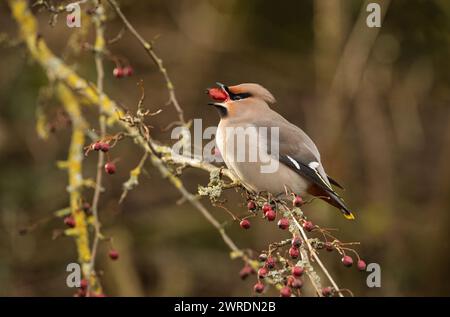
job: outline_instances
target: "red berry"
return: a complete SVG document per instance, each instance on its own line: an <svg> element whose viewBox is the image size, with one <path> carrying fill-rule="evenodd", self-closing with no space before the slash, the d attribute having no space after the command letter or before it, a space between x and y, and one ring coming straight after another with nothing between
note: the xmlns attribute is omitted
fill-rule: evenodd
<svg viewBox="0 0 450 317"><path fill-rule="evenodd" d="M289 250L289 254L292 259L294 259L298 258L299 254L299 252L298 248L291 247Z"/></svg>
<svg viewBox="0 0 450 317"><path fill-rule="evenodd" d="M292 247L299 248L301 246L302 242L301 238L299 237L294 237L291 242Z"/></svg>
<svg viewBox="0 0 450 317"><path fill-rule="evenodd" d="M249 229L251 226L251 224L249 220L247 219L243 219L240 223L241 228L245 229Z"/></svg>
<svg viewBox="0 0 450 317"><path fill-rule="evenodd" d="M276 219L276 214L274 210L272 209L271 209L265 213L265 215L268 221L272 221Z"/></svg>
<svg viewBox="0 0 450 317"><path fill-rule="evenodd" d="M68 216L64 218L64 224L69 227L72 228L74 228L76 226L76 222L73 216Z"/></svg>
<svg viewBox="0 0 450 317"><path fill-rule="evenodd" d="M266 203L265 203L262 208L262 209L264 213L264 214L268 212L270 210L272 210L272 208L270 204Z"/></svg>
<svg viewBox="0 0 450 317"><path fill-rule="evenodd" d="M278 222L278 227L283 230L287 229L289 226L289 220L286 218L281 218Z"/></svg>
<svg viewBox="0 0 450 317"><path fill-rule="evenodd" d="M110 145L107 143L102 143L100 144L101 146L100 150L104 152L108 152L110 148Z"/></svg>
<svg viewBox="0 0 450 317"><path fill-rule="evenodd" d="M353 263L353 259L349 256L345 255L347 256L344 256L341 260L344 266L349 267L351 267Z"/></svg>
<svg viewBox="0 0 450 317"><path fill-rule="evenodd" d="M83 289L87 289L88 285L88 281L86 279L82 279L80 282L80 288Z"/></svg>
<svg viewBox="0 0 450 317"><path fill-rule="evenodd" d="M303 228L307 231L309 232L313 230L315 226L313 224L311 221L305 221L303 224Z"/></svg>
<svg viewBox="0 0 450 317"><path fill-rule="evenodd" d="M299 196L295 196L295 198L293 200L293 206L295 207L299 207L303 205L304 203L303 199Z"/></svg>
<svg viewBox="0 0 450 317"><path fill-rule="evenodd" d="M294 266L292 269L292 274L297 277L303 276L301 275L304 273L304 269L302 267L298 266Z"/></svg>
<svg viewBox="0 0 450 317"><path fill-rule="evenodd" d="M273 257L268 257L266 261L265 266L269 269L273 269L275 266L275 261Z"/></svg>
<svg viewBox="0 0 450 317"><path fill-rule="evenodd" d="M322 288L322 294L324 297L328 297L332 295L332 288L330 287L326 287Z"/></svg>
<svg viewBox="0 0 450 317"><path fill-rule="evenodd" d="M124 76L127 76L128 77L133 75L134 71L132 67L131 66L127 66L123 68L123 72Z"/></svg>
<svg viewBox="0 0 450 317"><path fill-rule="evenodd" d="M101 150L102 146L102 143L100 142L95 142L92 147L93 149L93 150L97 151Z"/></svg>
<svg viewBox="0 0 450 317"><path fill-rule="evenodd" d="M268 272L267 268L263 267L259 269L258 272L258 276L259 278L263 278L267 276Z"/></svg>
<svg viewBox="0 0 450 317"><path fill-rule="evenodd" d="M109 174L114 174L116 171L116 165L112 162L107 162L104 167L105 168L105 172Z"/></svg>
<svg viewBox="0 0 450 317"><path fill-rule="evenodd" d="M114 250L112 250L109 252L109 256L111 260L117 260L119 258L119 254L118 251Z"/></svg>
<svg viewBox="0 0 450 317"><path fill-rule="evenodd" d="M292 281L290 286L293 288L298 289L302 288L303 284L303 281L300 279L296 279L295 277Z"/></svg>
<svg viewBox="0 0 450 317"><path fill-rule="evenodd" d="M366 269L366 265L365 261L364 261L360 259L357 263L357 266L358 270L363 271L367 270Z"/></svg>
<svg viewBox="0 0 450 317"><path fill-rule="evenodd" d="M257 210L256 209L256 205L254 201L249 201L247 205L247 209L251 211Z"/></svg>
<svg viewBox="0 0 450 317"><path fill-rule="evenodd" d="M227 100L228 99L228 95L223 89L219 88L210 88L212 89L208 89L207 92L212 99L218 101L222 102Z"/></svg>
<svg viewBox="0 0 450 317"><path fill-rule="evenodd" d="M281 287L280 293L281 297L291 297L291 289L289 287L285 286L282 289Z"/></svg>
<svg viewBox="0 0 450 317"><path fill-rule="evenodd" d="M124 72L123 68L119 67L115 67L113 70L113 76L117 78L122 78L124 76Z"/></svg>
<svg viewBox="0 0 450 317"><path fill-rule="evenodd" d="M265 287L263 283L259 282L257 282L254 286L254 288L253 286L255 292L257 293L261 293L263 292Z"/></svg>
<svg viewBox="0 0 450 317"><path fill-rule="evenodd" d="M333 251L333 247L332 243L328 242L325 242L325 249L330 252Z"/></svg>
<svg viewBox="0 0 450 317"><path fill-rule="evenodd" d="M240 274L241 279L245 280L248 276L254 272L252 268L248 265L245 265L241 270L239 274Z"/></svg>

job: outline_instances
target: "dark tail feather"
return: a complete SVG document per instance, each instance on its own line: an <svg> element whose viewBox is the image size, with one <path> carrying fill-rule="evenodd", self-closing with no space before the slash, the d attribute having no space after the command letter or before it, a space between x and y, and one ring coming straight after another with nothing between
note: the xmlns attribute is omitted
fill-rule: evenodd
<svg viewBox="0 0 450 317"><path fill-rule="evenodd" d="M350 220L354 220L356 218L355 217L345 204L343 200L336 194L331 192L327 192L329 199L323 199L325 200L332 205L340 209L340 210L345 218Z"/></svg>
<svg viewBox="0 0 450 317"><path fill-rule="evenodd" d="M317 196L328 203L337 208L341 211L343 215L346 219L353 220L355 219L355 217L345 204L343 200L335 193L330 191L326 191L316 185L312 185L308 190L308 193L314 196Z"/></svg>

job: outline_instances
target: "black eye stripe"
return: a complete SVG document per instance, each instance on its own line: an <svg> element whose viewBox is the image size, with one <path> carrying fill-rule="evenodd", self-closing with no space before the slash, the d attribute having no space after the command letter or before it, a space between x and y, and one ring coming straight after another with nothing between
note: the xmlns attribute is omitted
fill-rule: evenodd
<svg viewBox="0 0 450 317"><path fill-rule="evenodd" d="M231 99L234 100L239 100L244 99L252 96L251 95L250 93L241 93L237 94L229 93Z"/></svg>

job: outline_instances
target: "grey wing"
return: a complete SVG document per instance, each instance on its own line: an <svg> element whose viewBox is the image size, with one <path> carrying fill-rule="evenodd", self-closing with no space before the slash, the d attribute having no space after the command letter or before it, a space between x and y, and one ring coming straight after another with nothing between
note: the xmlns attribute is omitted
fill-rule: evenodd
<svg viewBox="0 0 450 317"><path fill-rule="evenodd" d="M270 120L266 118L262 120L258 120L255 124L257 127L278 128L278 136L272 138L272 134L277 132L269 130L267 143L270 149L276 149L271 154L283 163L288 163L288 167L292 163L287 157L294 159L298 163L302 164L312 172L319 175L318 176L327 188L331 188L329 180L325 172L320 159L320 154L316 146L309 136L302 130L288 121L284 117L273 111L271 111Z"/></svg>

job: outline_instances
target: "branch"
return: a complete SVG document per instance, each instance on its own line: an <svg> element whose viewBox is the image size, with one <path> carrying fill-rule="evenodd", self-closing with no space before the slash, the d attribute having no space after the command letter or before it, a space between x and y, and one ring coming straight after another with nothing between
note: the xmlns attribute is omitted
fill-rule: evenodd
<svg viewBox="0 0 450 317"><path fill-rule="evenodd" d="M95 0L94 3L96 7L93 17L95 27L96 35L95 43L94 47L95 61L97 73L97 88L99 96L99 115L100 139L104 138L106 134L106 116L102 113L103 91L104 72L103 61L103 51L105 47L104 28L104 22L106 19L104 9L99 0ZM95 274L95 263L99 241L101 237L99 216L98 213L98 205L100 196L102 189L102 183L103 169L105 153L102 151L98 151L98 160L97 165L95 186L92 204L92 212L94 220L95 235L92 250L92 256L90 266L90 274ZM88 284L88 297L90 293L90 284Z"/></svg>

